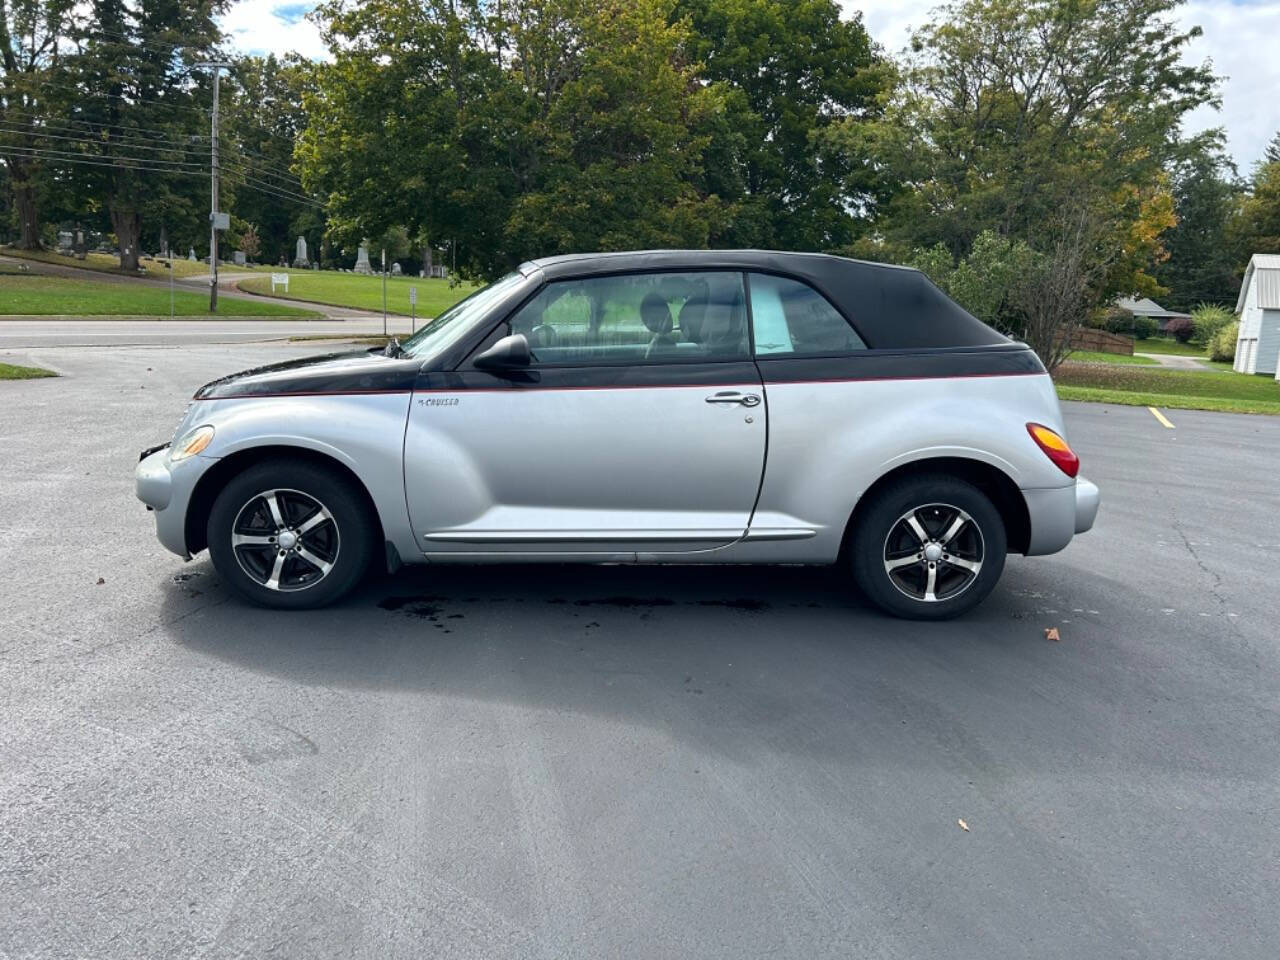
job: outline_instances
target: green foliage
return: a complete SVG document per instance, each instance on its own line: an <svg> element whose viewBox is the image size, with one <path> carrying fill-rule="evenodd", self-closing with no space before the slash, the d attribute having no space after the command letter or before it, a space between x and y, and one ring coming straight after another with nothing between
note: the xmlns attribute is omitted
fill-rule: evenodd
<svg viewBox="0 0 1280 960"><path fill-rule="evenodd" d="M728 205L727 218L711 238L716 244L822 251L851 244L861 226L850 208L871 185L873 178L860 159L834 151L815 150L826 132L843 117L875 117L892 75L889 65L875 50L858 13L842 20L842 6L829 0L678 0L670 17L687 20L691 31L684 43L692 59L703 63L702 78L722 88L723 109L712 122L701 181L706 192L719 196Z"/></svg>
<svg viewBox="0 0 1280 960"><path fill-rule="evenodd" d="M1158 332L1158 323L1153 317L1142 315L1133 315L1129 333L1130 332L1138 339L1148 339L1154 337Z"/></svg>
<svg viewBox="0 0 1280 960"><path fill-rule="evenodd" d="M1018 330L1021 324L1017 309L1020 293L1039 269L1039 257L1024 241L1006 240L989 231L985 231L976 238L968 256L957 262L945 246L940 243L926 251L917 251L912 262L963 307L983 322L1001 329Z"/></svg>
<svg viewBox="0 0 1280 960"><path fill-rule="evenodd" d="M1218 329L1208 343L1208 355L1211 360L1218 361L1233 362L1235 358L1236 345L1239 334L1239 321L1232 320Z"/></svg>
<svg viewBox="0 0 1280 960"><path fill-rule="evenodd" d="M1238 251L1241 269L1252 253L1280 253L1280 162L1270 162L1260 166L1254 178L1250 195L1246 197L1241 206L1240 213L1234 225L1235 246Z"/></svg>
<svg viewBox="0 0 1280 960"><path fill-rule="evenodd" d="M1198 301L1233 303L1239 289L1237 266L1238 254L1230 237L1231 225L1240 203L1240 189L1235 181L1231 164L1222 156L1217 138L1202 138L1189 145L1187 155L1175 162L1173 176L1174 211L1178 223L1161 239L1169 257L1155 265L1155 278L1168 292L1161 296L1161 303L1169 309L1186 312Z"/></svg>
<svg viewBox="0 0 1280 960"><path fill-rule="evenodd" d="M846 118L824 137L824 148L862 159L859 169L876 180L865 196L887 255L942 243L957 257L967 256L977 237L988 229L1047 253L1083 227L1081 274L1088 287L1086 302L1096 307L1118 294L1159 292L1145 268L1162 256L1160 236L1175 220L1163 169L1178 152L1179 122L1190 110L1214 99L1214 78L1207 68L1184 64L1182 51L1198 31L1177 28L1171 15L1179 0L956 0L934 12L934 21L913 37L913 53L882 118Z"/></svg>
<svg viewBox="0 0 1280 960"><path fill-rule="evenodd" d="M1201 345L1209 345L1221 329L1234 321L1235 315L1231 310L1216 304L1200 303L1191 312L1193 331L1191 342Z"/></svg>

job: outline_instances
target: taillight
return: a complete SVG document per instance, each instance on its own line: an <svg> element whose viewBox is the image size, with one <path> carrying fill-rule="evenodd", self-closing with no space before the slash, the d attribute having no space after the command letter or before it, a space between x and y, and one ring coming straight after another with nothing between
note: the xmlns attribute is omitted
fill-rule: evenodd
<svg viewBox="0 0 1280 960"><path fill-rule="evenodd" d="M1079 470L1079 459L1060 435L1047 427L1034 423L1027 423L1027 429L1029 434L1049 459L1069 477L1076 477Z"/></svg>

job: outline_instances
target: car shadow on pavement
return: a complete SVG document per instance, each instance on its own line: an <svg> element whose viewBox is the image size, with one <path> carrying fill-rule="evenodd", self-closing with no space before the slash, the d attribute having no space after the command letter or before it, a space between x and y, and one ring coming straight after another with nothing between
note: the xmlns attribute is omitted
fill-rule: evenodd
<svg viewBox="0 0 1280 960"><path fill-rule="evenodd" d="M370 581L344 602L326 610L289 613L256 609L226 595L206 561L191 570L200 579L172 585L164 605L168 639L189 651L287 682L356 691L404 691L608 717L665 730L723 753L738 754L757 736L804 744L804 750L848 752L847 732L884 735L870 751L879 756L911 745L904 728L961 731L965 723L949 714L957 684L977 688L978 701L999 699L1041 669L1034 662L1055 655L1034 618L1029 618L1016 571L979 610L955 622L923 623L895 620L870 607L836 568L769 567L473 566L412 568Z"/></svg>

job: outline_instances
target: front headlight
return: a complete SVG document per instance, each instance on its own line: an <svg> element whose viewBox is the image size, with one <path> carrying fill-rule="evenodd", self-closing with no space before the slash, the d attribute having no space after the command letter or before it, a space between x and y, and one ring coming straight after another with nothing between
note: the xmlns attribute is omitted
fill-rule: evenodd
<svg viewBox="0 0 1280 960"><path fill-rule="evenodd" d="M170 462L181 461L198 454L207 448L214 436L215 431L213 425L202 425L188 432L171 446Z"/></svg>

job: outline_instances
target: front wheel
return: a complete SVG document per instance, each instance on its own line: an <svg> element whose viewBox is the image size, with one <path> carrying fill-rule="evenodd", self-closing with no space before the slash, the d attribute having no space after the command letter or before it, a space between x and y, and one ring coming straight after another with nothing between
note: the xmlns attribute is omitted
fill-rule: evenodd
<svg viewBox="0 0 1280 960"><path fill-rule="evenodd" d="M208 518L207 537L211 559L221 578L241 596L263 606L288 609L315 608L333 602L353 588L368 568L373 546L373 525L362 493L347 477L306 460L275 459L255 464L231 480L217 496Z"/></svg>
<svg viewBox="0 0 1280 960"><path fill-rule="evenodd" d="M853 575L868 598L887 612L910 619L939 620L959 616L976 606L992 591L1003 570L1007 549L1006 531L1000 514L984 493L970 483L943 475L908 478L879 490L861 512L852 539Z"/></svg>

